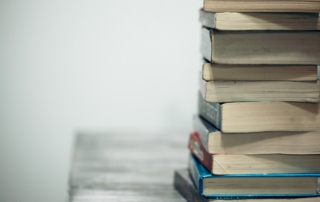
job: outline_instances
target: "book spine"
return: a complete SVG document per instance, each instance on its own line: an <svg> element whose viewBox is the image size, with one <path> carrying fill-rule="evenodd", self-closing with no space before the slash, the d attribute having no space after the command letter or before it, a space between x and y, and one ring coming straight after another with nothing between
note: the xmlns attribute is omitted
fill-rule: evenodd
<svg viewBox="0 0 320 202"><path fill-rule="evenodd" d="M221 130L221 104L219 103L212 103L206 102L200 92L198 98L199 96L198 103L198 111L200 116L201 116L220 130Z"/></svg>
<svg viewBox="0 0 320 202"><path fill-rule="evenodd" d="M216 25L215 18L216 13L210 12L205 12L204 10L200 10L200 22L203 26L211 28L215 28L215 23Z"/></svg>
<svg viewBox="0 0 320 202"><path fill-rule="evenodd" d="M202 56L208 60L208 61L212 61L212 53L211 38L211 34L210 30L207 29L203 27L201 33L201 44L200 49Z"/></svg>
<svg viewBox="0 0 320 202"><path fill-rule="evenodd" d="M208 137L209 131L202 122L201 118L198 116L194 116L193 120L194 124L194 131L196 131L198 133L200 141L204 148L208 151Z"/></svg>
<svg viewBox="0 0 320 202"><path fill-rule="evenodd" d="M193 133L191 134L190 135L189 142L188 146L191 152L200 162L209 172L212 172L213 160L213 155L208 153L201 143L198 133Z"/></svg>
<svg viewBox="0 0 320 202"><path fill-rule="evenodd" d="M197 165L195 164L195 160L192 158L195 158L191 155L189 155L188 165L188 169L192 179L194 183L196 188L197 188L199 194L202 194L203 187L202 186L202 179L200 178L200 174L198 172Z"/></svg>
<svg viewBox="0 0 320 202"><path fill-rule="evenodd" d="M200 195L194 186L189 176L187 171L183 173L180 173L183 171L175 171L174 176L174 186L177 191L189 202L195 202L193 201L202 202L208 202L208 200Z"/></svg>

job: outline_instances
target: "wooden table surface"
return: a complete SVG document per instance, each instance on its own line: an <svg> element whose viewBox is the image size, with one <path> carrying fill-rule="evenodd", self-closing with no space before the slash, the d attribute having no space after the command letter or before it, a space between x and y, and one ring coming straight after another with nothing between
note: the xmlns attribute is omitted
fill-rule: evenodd
<svg viewBox="0 0 320 202"><path fill-rule="evenodd" d="M188 152L187 148L188 134L142 134L122 133L88 134L78 134L75 140L72 166L69 179L69 188L67 201L74 202L118 202L135 201L148 202L152 201L179 202L185 201L173 187L173 173L175 169L187 168L187 162Z"/></svg>

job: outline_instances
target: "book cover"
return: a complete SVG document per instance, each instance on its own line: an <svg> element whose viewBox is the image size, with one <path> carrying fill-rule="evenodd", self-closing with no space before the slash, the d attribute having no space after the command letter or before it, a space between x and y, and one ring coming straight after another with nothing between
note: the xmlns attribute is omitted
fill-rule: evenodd
<svg viewBox="0 0 320 202"><path fill-rule="evenodd" d="M312 197L319 196L319 179L320 175L319 173L307 174L238 174L218 175L214 175L209 172L194 156L190 155L188 167L190 174L197 189L200 195L207 197L226 197L235 198L239 197L256 198L275 198L298 197ZM210 189L210 186L217 184L210 181L211 180L218 179L218 183L225 181L232 181L232 183L225 182L225 187L217 189ZM303 190L298 193L296 188L300 186ZM265 185L272 180L274 185ZM259 181L253 185L248 182L248 178L250 182ZM289 193L286 193L278 188L282 189L287 186L285 190ZM243 189L247 192L242 193ZM248 188L251 191L247 191Z"/></svg>

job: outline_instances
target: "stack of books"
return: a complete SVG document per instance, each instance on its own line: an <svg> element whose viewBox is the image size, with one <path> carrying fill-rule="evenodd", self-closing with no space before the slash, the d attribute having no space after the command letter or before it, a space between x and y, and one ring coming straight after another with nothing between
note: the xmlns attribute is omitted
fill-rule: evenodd
<svg viewBox="0 0 320 202"><path fill-rule="evenodd" d="M198 115L194 117L194 131L189 138L190 159L188 169L176 170L174 177L175 188L189 201L204 201L235 200L252 202L257 201L287 201L320 202L320 103L320 83L317 77L318 71L317 64L320 64L320 36L319 25L320 0L204 0L204 6L200 13L200 19L202 26L201 52L204 59L200 83Z"/></svg>

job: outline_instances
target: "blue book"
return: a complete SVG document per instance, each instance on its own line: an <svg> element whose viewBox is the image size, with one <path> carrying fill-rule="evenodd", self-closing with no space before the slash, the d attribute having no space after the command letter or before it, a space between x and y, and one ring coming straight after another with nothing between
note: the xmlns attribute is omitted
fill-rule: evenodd
<svg viewBox="0 0 320 202"><path fill-rule="evenodd" d="M211 198L232 198L236 199L243 198L265 198L310 197L320 196L319 191L319 181L320 173L302 174L239 174L217 175L212 174L194 157L190 154L189 165L189 169L191 176L200 195Z"/></svg>
<svg viewBox="0 0 320 202"><path fill-rule="evenodd" d="M187 169L178 169L180 170L175 170L174 175L174 186L177 191L189 202L232 202L236 200L236 202L318 202L320 201L320 197L308 197L280 198L261 198L251 199L253 198L248 199L244 197L243 198L227 198L223 197L209 198L204 197L199 194L198 191L194 185L192 180Z"/></svg>

